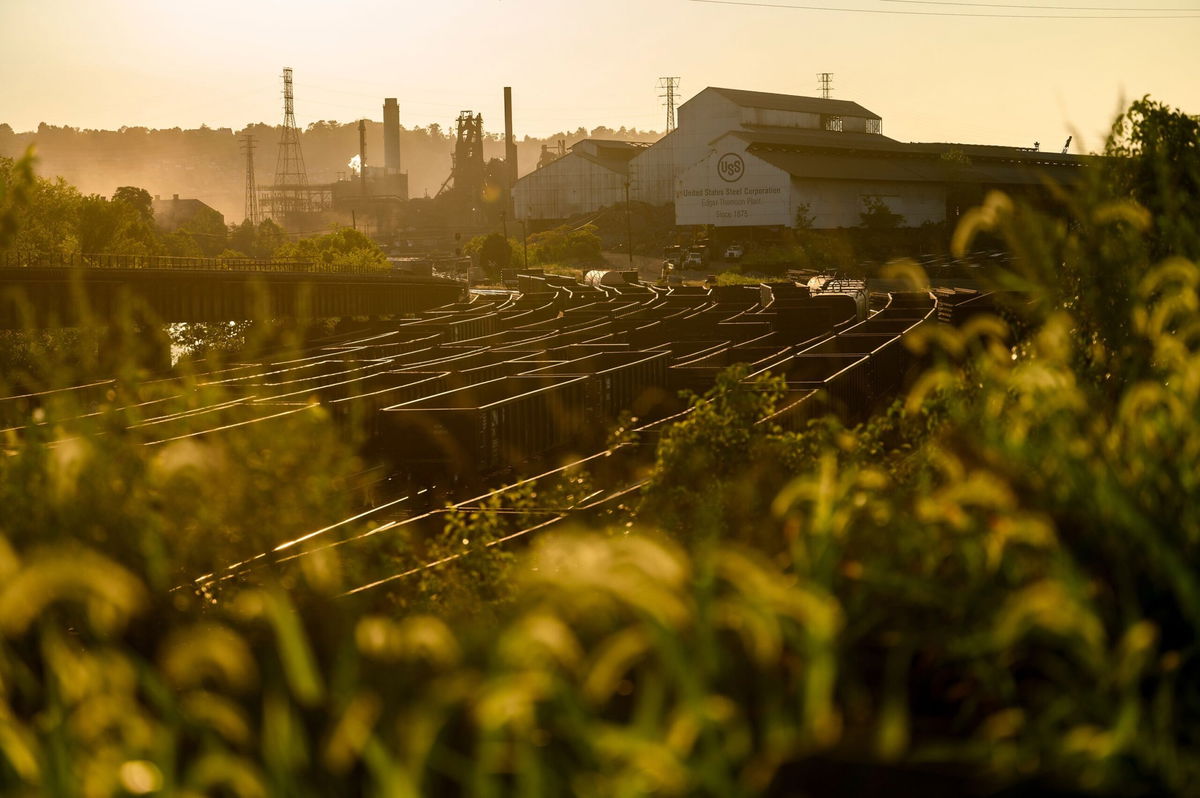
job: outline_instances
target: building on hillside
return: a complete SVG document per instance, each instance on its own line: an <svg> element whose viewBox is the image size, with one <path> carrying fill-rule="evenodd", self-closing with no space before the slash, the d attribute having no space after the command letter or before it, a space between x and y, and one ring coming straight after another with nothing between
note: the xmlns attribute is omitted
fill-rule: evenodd
<svg viewBox="0 0 1200 798"><path fill-rule="evenodd" d="M155 225L166 232L171 232L201 216L208 215L213 217L223 225L224 221L223 215L205 203L197 199L182 199L176 193L171 200L163 200L156 194L151 204Z"/></svg>
<svg viewBox="0 0 1200 798"><path fill-rule="evenodd" d="M629 179L629 162L649 145L639 142L593 139L586 139L573 144L564 155L544 165L517 181L512 191L514 212L518 219L537 220L561 220L625 201L626 183Z"/></svg>
<svg viewBox="0 0 1200 798"><path fill-rule="evenodd" d="M799 211L817 228L857 227L867 206L883 204L908 227L951 220L993 187L1016 192L1041 192L1047 179L1066 185L1078 179L1085 158L1027 148L940 143L903 143L883 135L883 118L855 102L715 87L706 88L679 107L677 128L651 146L619 151L629 159L610 161L607 170L575 152L519 181L518 192L537 200L515 208L518 218L564 218L623 201L624 179L629 179L631 199L655 205L675 204L677 225L751 226L794 226Z"/></svg>

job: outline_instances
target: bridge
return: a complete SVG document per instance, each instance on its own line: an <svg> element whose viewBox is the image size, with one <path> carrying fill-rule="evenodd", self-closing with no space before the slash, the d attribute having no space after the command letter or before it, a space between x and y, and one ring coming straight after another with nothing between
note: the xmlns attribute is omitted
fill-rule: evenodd
<svg viewBox="0 0 1200 798"><path fill-rule="evenodd" d="M218 322L234 320L398 315L413 313L459 300L465 289L457 281L395 272L388 269L349 268L305 260L216 259L96 254L49 255L20 253L0 257L0 329L102 325L126 308L137 308L144 316L162 322Z"/></svg>

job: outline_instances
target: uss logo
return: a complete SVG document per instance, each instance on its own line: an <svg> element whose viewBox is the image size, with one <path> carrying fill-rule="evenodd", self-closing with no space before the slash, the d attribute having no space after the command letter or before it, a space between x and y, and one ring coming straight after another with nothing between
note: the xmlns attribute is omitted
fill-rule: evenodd
<svg viewBox="0 0 1200 798"><path fill-rule="evenodd" d="M741 178L745 170L744 162L741 156L735 153L726 153L719 160L717 164L717 171L722 180L729 182L736 182Z"/></svg>

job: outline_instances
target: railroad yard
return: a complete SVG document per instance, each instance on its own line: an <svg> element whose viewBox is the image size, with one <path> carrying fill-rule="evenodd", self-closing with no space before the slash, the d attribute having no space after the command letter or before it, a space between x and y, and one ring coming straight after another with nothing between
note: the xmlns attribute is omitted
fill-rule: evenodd
<svg viewBox="0 0 1200 798"><path fill-rule="evenodd" d="M373 484L370 502L347 519L326 519L310 532L219 573L200 576L199 587L208 592L229 579L252 580L263 566L282 572L327 547L353 546L386 552L388 541L403 537L409 545L441 530L447 513L500 506L509 492L530 490L558 497L554 505L523 513L502 545L568 520L614 522L641 485L660 433L690 412L688 393L699 395L712 388L720 371L741 363L747 382L766 372L783 377L787 392L777 411L759 422L797 431L830 411L853 423L896 398L922 365L902 340L905 333L923 324L956 323L970 313L991 308L988 295L971 290L869 294L861 281L818 279L808 284L782 281L753 285L668 288L635 282L595 287L562 276L521 272L516 292L489 292L363 331L324 338L297 355L223 366L194 376L197 395L160 396L135 406L137 433L149 448L183 440L206 443L252 424L268 438L291 417L324 408L336 421L356 427ZM369 578L349 593L377 591L420 568L443 565L417 556L404 560L385 555L370 558ZM108 390L103 383L61 391L85 405ZM632 435L613 441L609 434L621 422ZM583 471L590 476L587 490L572 488ZM5 403L29 402L30 397L10 397Z"/></svg>

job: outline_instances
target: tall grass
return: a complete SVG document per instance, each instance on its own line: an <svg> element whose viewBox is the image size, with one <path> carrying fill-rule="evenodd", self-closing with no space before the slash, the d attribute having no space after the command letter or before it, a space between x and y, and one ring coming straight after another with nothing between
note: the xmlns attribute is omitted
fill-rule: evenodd
<svg viewBox="0 0 1200 798"><path fill-rule="evenodd" d="M122 379L83 399L27 403L24 429L5 431L0 488L0 792L17 795L502 795L988 794L1008 787L1017 795L1064 790L1110 794L1193 793L1200 782L1200 568L1200 550L1200 272L1182 243L1161 249L1171 207L1110 177L1063 201L1056 221L997 194L962 228L961 246L979 229L1007 240L1015 265L996 282L1025 292L1007 313L1029 331L1018 340L1001 318L977 318L959 330L938 327L910 340L936 363L902 402L856 429L828 419L799 434L752 424L777 398L778 385L728 382L662 439L640 510L625 526L545 534L526 552L478 545L501 534L500 515L452 515L437 553L469 555L375 594L339 599L355 573L355 557L403 554L414 542L377 536L372 552L315 555L285 577L229 586L214 605L172 586L285 539L318 517L341 517L356 458L317 407L268 441L241 427L218 439L146 446L138 402L175 394L186 407L205 391L187 372L159 384L133 359ZM66 362L40 388L60 387L74 379Z"/></svg>

